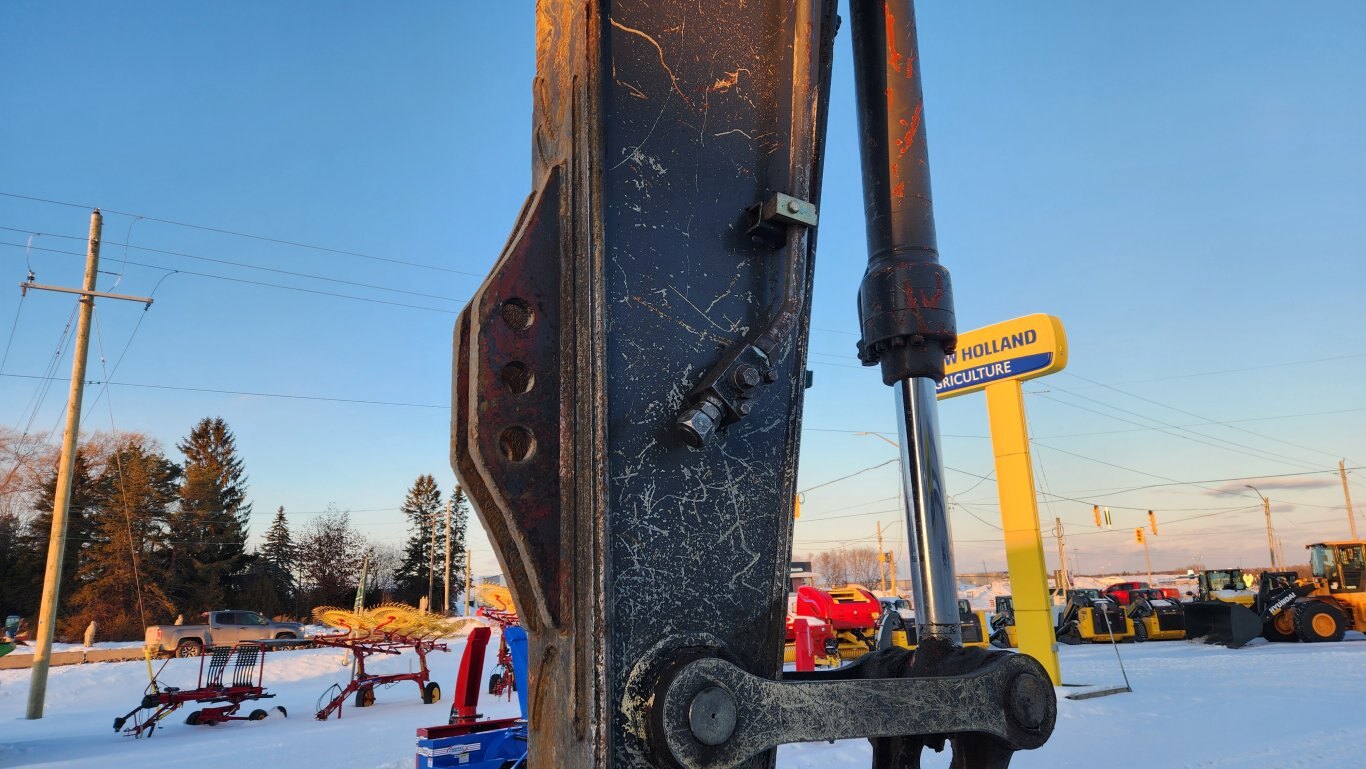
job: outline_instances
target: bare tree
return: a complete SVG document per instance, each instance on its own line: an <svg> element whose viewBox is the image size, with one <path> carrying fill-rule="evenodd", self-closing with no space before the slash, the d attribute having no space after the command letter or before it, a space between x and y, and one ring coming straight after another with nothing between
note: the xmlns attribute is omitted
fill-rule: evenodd
<svg viewBox="0 0 1366 769"><path fill-rule="evenodd" d="M846 560L850 583L861 585L870 589L876 589L881 587L881 566L877 552L874 548L863 547L840 551Z"/></svg>
<svg viewBox="0 0 1366 769"><path fill-rule="evenodd" d="M355 591L365 547L364 539L350 524L349 513L330 508L327 512L311 520L304 526L296 547L296 566L305 609L318 605L336 605L349 606Z"/></svg>

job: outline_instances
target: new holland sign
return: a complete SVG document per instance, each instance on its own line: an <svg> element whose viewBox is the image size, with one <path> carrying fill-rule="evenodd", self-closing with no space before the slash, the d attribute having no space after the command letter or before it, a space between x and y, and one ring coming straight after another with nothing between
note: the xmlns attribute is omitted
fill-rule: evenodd
<svg viewBox="0 0 1366 769"><path fill-rule="evenodd" d="M959 335L956 353L946 356L946 376L937 386L937 396L942 399L977 391L994 382L1013 379L1028 380L1064 369L1067 361L1067 349L1065 333L1060 320L1048 314L1034 314L996 324Z"/></svg>

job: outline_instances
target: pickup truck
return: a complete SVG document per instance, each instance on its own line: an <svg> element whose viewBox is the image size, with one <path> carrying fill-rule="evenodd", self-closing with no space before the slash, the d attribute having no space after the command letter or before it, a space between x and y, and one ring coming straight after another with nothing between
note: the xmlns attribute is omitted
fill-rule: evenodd
<svg viewBox="0 0 1366 769"><path fill-rule="evenodd" d="M1131 591L1153 589L1147 582L1120 582L1109 586L1104 590L1104 595L1112 599L1117 603L1123 606L1131 604ZM1176 601L1180 600L1180 592L1173 588L1157 588L1166 597Z"/></svg>
<svg viewBox="0 0 1366 769"><path fill-rule="evenodd" d="M234 645L241 642L277 639L301 639L305 636L301 623L270 621L257 612L233 610L205 612L206 623L194 625L162 625L147 627L145 637L145 645L158 655L169 654L179 657L198 657L208 646L223 645Z"/></svg>

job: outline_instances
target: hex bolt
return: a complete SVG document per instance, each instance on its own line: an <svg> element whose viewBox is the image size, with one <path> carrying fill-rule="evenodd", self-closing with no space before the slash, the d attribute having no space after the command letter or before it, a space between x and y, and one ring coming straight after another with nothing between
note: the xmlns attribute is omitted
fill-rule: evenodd
<svg viewBox="0 0 1366 769"><path fill-rule="evenodd" d="M757 386L761 380L761 374L755 366L749 365L743 365L736 370L733 376L733 380L736 385L743 389L748 389Z"/></svg>
<svg viewBox="0 0 1366 769"><path fill-rule="evenodd" d="M799 201L795 200L788 200L786 207L789 212L795 214L801 210L801 205Z"/></svg>
<svg viewBox="0 0 1366 769"><path fill-rule="evenodd" d="M764 374L764 380L769 383L776 382L779 376L776 370L772 369L768 369Z"/></svg>
<svg viewBox="0 0 1366 769"><path fill-rule="evenodd" d="M727 690L718 686L710 686L703 689L693 696L688 709L688 722L691 733L699 742L709 746L719 745L727 741L735 731L737 716L737 710L734 698Z"/></svg>
<svg viewBox="0 0 1366 769"><path fill-rule="evenodd" d="M736 407L741 416L747 416L752 410L752 402L744 401L739 403Z"/></svg>

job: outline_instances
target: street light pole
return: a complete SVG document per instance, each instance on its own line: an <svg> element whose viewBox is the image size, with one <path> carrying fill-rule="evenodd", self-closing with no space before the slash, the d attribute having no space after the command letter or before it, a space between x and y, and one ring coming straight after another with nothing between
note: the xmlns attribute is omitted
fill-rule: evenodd
<svg viewBox="0 0 1366 769"><path fill-rule="evenodd" d="M1263 503L1266 524L1269 552L1271 560L1271 566L1273 570L1277 569L1278 563L1276 555L1271 517L1270 500L1253 486L1245 484L1245 487L1254 491L1261 499Z"/></svg>

